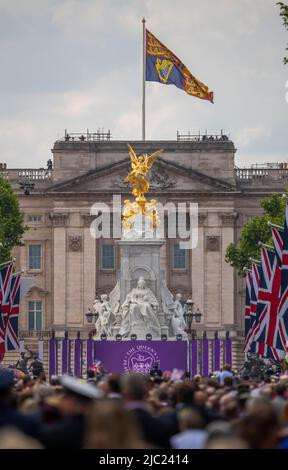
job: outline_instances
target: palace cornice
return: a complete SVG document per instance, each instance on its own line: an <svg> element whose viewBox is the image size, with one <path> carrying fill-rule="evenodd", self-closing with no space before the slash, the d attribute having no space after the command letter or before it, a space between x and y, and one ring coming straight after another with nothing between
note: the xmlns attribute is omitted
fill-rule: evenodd
<svg viewBox="0 0 288 470"><path fill-rule="evenodd" d="M69 213L65 212L61 213L55 212L51 212L49 215L50 220L51 220L53 225L56 226L66 226L69 218Z"/></svg>

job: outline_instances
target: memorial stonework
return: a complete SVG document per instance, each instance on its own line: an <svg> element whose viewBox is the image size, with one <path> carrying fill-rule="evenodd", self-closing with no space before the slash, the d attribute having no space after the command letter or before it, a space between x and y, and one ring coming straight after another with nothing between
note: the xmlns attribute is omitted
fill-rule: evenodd
<svg viewBox="0 0 288 470"><path fill-rule="evenodd" d="M94 203L104 203L112 208L114 195L121 196L122 202L131 196L131 190L125 180L130 168L127 142L110 140L110 135L87 134L84 139L68 136L55 142L53 149L53 169L10 169L1 164L1 175L10 180L18 195L22 214L29 229L24 236L24 245L15 249L17 267L24 269L24 277L33 277L34 285L21 301L20 332L25 337L44 335L53 328L60 336L66 329L86 335L91 329L86 316L88 309L92 311L96 296L101 305L110 301L100 298L114 291L120 285L120 307L142 277L157 301L161 336L167 320L161 287L172 295L175 303L177 294L181 294L181 303L192 297L195 309L201 311L201 321L192 327L201 334L203 330L212 335L217 330L222 337L228 329L232 338L241 343L244 329L244 283L224 260L225 252L229 243L238 240L244 223L261 212L259 201L274 192L281 193L288 185L288 172L286 168L235 168L235 147L231 140L217 136L207 138L188 136L168 141L139 141L129 142L138 155L164 150L154 163L149 180L149 200L154 198L162 204L199 203L198 245L192 250L181 250L179 246L180 238L168 238L168 222L166 216L164 238L160 241L147 243L139 249L139 243L113 238L113 221L111 217L111 230L108 237L96 239L91 237L90 225L96 217L89 212ZM30 195L25 195L18 183L28 184ZM173 322L175 332L181 319ZM116 311L116 326L121 327Z"/></svg>

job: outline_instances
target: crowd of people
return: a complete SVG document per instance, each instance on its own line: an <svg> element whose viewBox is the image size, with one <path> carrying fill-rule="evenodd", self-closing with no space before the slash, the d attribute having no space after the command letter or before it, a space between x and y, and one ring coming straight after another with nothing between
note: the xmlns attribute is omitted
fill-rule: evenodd
<svg viewBox="0 0 288 470"><path fill-rule="evenodd" d="M177 375L167 371L163 373L156 368L147 376L139 374L108 374L103 367L88 371L85 379L78 379L70 375L53 377L47 382L44 370L35 377L27 374L18 379L11 368L0 368L0 449L35 449L40 448L57 449L244 449L288 449L288 375L268 375L262 380L236 374L227 363L220 372L212 374L208 379L198 375L190 379L187 374Z"/></svg>

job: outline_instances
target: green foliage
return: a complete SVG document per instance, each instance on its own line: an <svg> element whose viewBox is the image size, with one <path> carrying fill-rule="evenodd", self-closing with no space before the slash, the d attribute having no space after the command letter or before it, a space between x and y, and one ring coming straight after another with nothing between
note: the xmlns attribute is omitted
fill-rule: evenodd
<svg viewBox="0 0 288 470"><path fill-rule="evenodd" d="M277 6L278 4L280 7L280 16L283 20L283 24L286 29L288 30L288 5L283 3L284 2L277 2ZM288 63L288 59L286 56L283 60L284 64L286 64ZM288 50L288 48L285 49Z"/></svg>
<svg viewBox="0 0 288 470"><path fill-rule="evenodd" d="M227 248L225 256L225 261L237 269L240 276L244 276L243 269L245 266L250 267L251 263L248 259L251 257L256 259L260 259L260 252L261 248L258 244L259 241L269 245L273 245L271 234L271 229L268 224L268 221L281 226L284 224L286 202L281 196L274 194L271 196L265 199L260 203L265 213L261 216L257 216L253 218L245 224L241 234L240 240L238 245L231 243Z"/></svg>
<svg viewBox="0 0 288 470"><path fill-rule="evenodd" d="M18 200L9 182L0 177L0 264L10 260L13 247L22 245L21 239L27 227L24 225L22 217L20 213Z"/></svg>

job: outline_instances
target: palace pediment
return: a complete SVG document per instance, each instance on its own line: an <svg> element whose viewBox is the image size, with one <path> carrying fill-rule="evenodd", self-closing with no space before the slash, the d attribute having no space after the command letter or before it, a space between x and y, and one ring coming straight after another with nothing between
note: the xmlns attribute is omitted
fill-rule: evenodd
<svg viewBox="0 0 288 470"><path fill-rule="evenodd" d="M223 180L206 175L204 173L190 169L174 162L169 162L159 158L153 165L149 178L151 192L167 192L188 191L192 192L213 191L231 191L235 190L235 186ZM125 182L125 178L130 170L130 162L128 158L120 162L111 164L88 172L75 177L50 186L46 192L59 192L63 193L68 192L90 193L97 192L129 192L130 188Z"/></svg>

